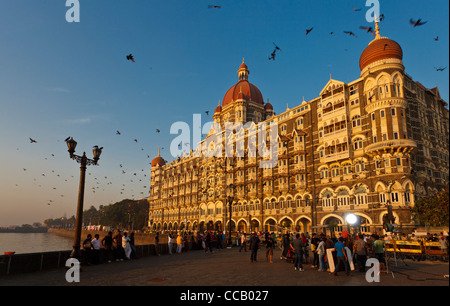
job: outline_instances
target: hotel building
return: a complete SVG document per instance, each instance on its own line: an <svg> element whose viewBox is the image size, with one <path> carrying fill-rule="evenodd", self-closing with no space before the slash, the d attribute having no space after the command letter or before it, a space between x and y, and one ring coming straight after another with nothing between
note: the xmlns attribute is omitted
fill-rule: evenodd
<svg viewBox="0 0 450 306"><path fill-rule="evenodd" d="M231 205L231 231L280 231L319 232L331 227L338 231L348 230L346 216L351 213L357 217L356 226L363 232L381 231L383 224L383 218L391 207L397 224L406 232L414 226L410 210L417 198L448 187L449 173L449 111L437 88L428 89L405 73L402 48L393 40L380 36L378 24L376 24L376 36L363 51L359 59L360 77L349 83L330 79L316 98L289 109L277 115L269 101L265 102L259 89L248 81L250 72L243 60L238 71L238 82L228 90L213 115L214 122L221 125L222 131L211 131L198 147L205 146L223 153L220 157L209 157L192 151L168 164L159 154L151 163L151 187L149 200L149 227L155 230L229 230ZM224 138L225 122L248 124L255 128L275 122L278 126L276 142L278 154L277 167L260 167L259 162L265 159L248 148L254 134L248 129L236 130L233 138ZM244 141L244 156L224 157L225 141L232 141L236 149L236 141ZM264 137L266 146L271 143L268 132ZM224 136L217 142L217 134Z"/></svg>

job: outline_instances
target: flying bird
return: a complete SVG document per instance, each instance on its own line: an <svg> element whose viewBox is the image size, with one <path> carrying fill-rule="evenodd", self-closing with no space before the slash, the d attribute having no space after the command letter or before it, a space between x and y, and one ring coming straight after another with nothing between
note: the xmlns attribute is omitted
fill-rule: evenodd
<svg viewBox="0 0 450 306"><path fill-rule="evenodd" d="M133 140L137 143L138 142L137 139L135 139Z"/></svg>
<svg viewBox="0 0 450 306"><path fill-rule="evenodd" d="M121 135L120 131L117 130L116 133L116 135Z"/></svg>
<svg viewBox="0 0 450 306"><path fill-rule="evenodd" d="M370 32L371 34L375 36L375 34L372 27L370 27L360 26L360 29L364 30L368 33Z"/></svg>
<svg viewBox="0 0 450 306"><path fill-rule="evenodd" d="M437 37L434 38L435 41L438 41L439 39L438 35Z"/></svg>
<svg viewBox="0 0 450 306"><path fill-rule="evenodd" d="M306 29L306 35L308 35L313 29L313 27L309 29Z"/></svg>
<svg viewBox="0 0 450 306"><path fill-rule="evenodd" d="M205 111L206 115L209 115L209 111Z"/></svg>
<svg viewBox="0 0 450 306"><path fill-rule="evenodd" d="M208 5L208 8L221 8L221 6L217 5Z"/></svg>
<svg viewBox="0 0 450 306"><path fill-rule="evenodd" d="M358 37L351 31L344 31L344 33L349 35L351 36Z"/></svg>
<svg viewBox="0 0 450 306"><path fill-rule="evenodd" d="M134 58L132 54L128 54L130 55L127 55L126 59L127 57L127 60L132 60L130 61L135 62Z"/></svg>
<svg viewBox="0 0 450 306"><path fill-rule="evenodd" d="M275 50L280 50L281 53L283 51L278 47L280 46L278 46L273 42L274 47L275 45Z"/></svg>
<svg viewBox="0 0 450 306"><path fill-rule="evenodd" d="M355 12L360 11L361 11L361 8L358 9L353 6L352 7L352 8Z"/></svg>
<svg viewBox="0 0 450 306"><path fill-rule="evenodd" d="M155 130L157 131L155 132L160 133L160 130L158 129Z"/></svg>
<svg viewBox="0 0 450 306"><path fill-rule="evenodd" d="M436 68L435 66L435 70L438 71L443 71L448 67L442 67Z"/></svg>
<svg viewBox="0 0 450 306"><path fill-rule="evenodd" d="M379 16L379 20L380 22L384 20L385 17L384 14L382 14Z"/></svg>
<svg viewBox="0 0 450 306"><path fill-rule="evenodd" d="M422 19L417 19L419 20L415 21L412 19L410 19L410 24L414 26L415 27L423 25L427 23L427 21L422 22Z"/></svg>
<svg viewBox="0 0 450 306"><path fill-rule="evenodd" d="M30 143L37 143L37 141L31 138L28 139L30 139Z"/></svg>
<svg viewBox="0 0 450 306"><path fill-rule="evenodd" d="M273 53L272 51L270 58L268 55L268 59L271 60L275 60L276 52L275 50Z"/></svg>

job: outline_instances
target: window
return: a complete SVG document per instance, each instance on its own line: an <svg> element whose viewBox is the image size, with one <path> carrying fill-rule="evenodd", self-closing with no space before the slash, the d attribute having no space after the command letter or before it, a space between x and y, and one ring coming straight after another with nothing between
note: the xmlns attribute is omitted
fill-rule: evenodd
<svg viewBox="0 0 450 306"><path fill-rule="evenodd" d="M391 114L392 116L396 116L396 112L395 108L391 108Z"/></svg>
<svg viewBox="0 0 450 306"><path fill-rule="evenodd" d="M373 136L373 142L376 143L377 141L377 136Z"/></svg>
<svg viewBox="0 0 450 306"><path fill-rule="evenodd" d="M358 85L353 85L355 86L351 86L350 89L350 95L352 95L358 93Z"/></svg>
<svg viewBox="0 0 450 306"><path fill-rule="evenodd" d="M385 116L385 111L383 110L380 111L380 115L383 119Z"/></svg>
<svg viewBox="0 0 450 306"><path fill-rule="evenodd" d="M395 139L399 139L398 132L394 132L393 134L394 138Z"/></svg>
<svg viewBox="0 0 450 306"><path fill-rule="evenodd" d="M382 141L386 141L387 139L387 135L388 134L384 133L382 135Z"/></svg>
<svg viewBox="0 0 450 306"><path fill-rule="evenodd" d="M360 126L361 124L361 120L359 115L355 115L352 119L352 126L355 127Z"/></svg>
<svg viewBox="0 0 450 306"><path fill-rule="evenodd" d="M401 166L401 158L396 158L396 162L397 166Z"/></svg>
<svg viewBox="0 0 450 306"><path fill-rule="evenodd" d="M363 142L362 138L356 138L354 142L354 150L362 149L363 147Z"/></svg>
<svg viewBox="0 0 450 306"><path fill-rule="evenodd" d="M375 115L376 114L372 113L372 118L373 122L375 119Z"/></svg>
<svg viewBox="0 0 450 306"><path fill-rule="evenodd" d="M391 199L392 203L398 203L399 201L399 199L398 192L392 192L391 195Z"/></svg>
<svg viewBox="0 0 450 306"><path fill-rule="evenodd" d="M380 203L386 203L386 195L384 193L380 193L379 196Z"/></svg>

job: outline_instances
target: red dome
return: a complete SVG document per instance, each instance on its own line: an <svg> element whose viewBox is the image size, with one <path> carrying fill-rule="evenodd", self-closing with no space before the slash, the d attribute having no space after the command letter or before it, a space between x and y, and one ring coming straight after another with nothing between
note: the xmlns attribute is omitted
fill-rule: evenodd
<svg viewBox="0 0 450 306"><path fill-rule="evenodd" d="M246 64L243 62L245 61L243 61L239 68L240 69L247 69L248 71L248 68Z"/></svg>
<svg viewBox="0 0 450 306"><path fill-rule="evenodd" d="M385 59L390 59L392 58L402 60L403 56L402 49L398 43L385 37L380 37L380 38L373 40L365 49L361 54L359 63L361 72L365 67L377 61Z"/></svg>
<svg viewBox="0 0 450 306"><path fill-rule="evenodd" d="M246 80L240 80L237 84L231 87L226 93L223 99L222 107L224 107L233 101L238 99L243 98L247 100L251 100L257 103L264 105L263 97L259 89L254 85L250 83Z"/></svg>
<svg viewBox="0 0 450 306"><path fill-rule="evenodd" d="M268 101L264 107L265 110L273 110L273 107Z"/></svg>
<svg viewBox="0 0 450 306"><path fill-rule="evenodd" d="M222 110L221 104L220 106L219 104L216 108L214 113L220 113Z"/></svg>
<svg viewBox="0 0 450 306"><path fill-rule="evenodd" d="M164 166L165 164L165 162L163 158L159 156L158 156L156 157L155 157L151 163L151 166L154 167L157 165Z"/></svg>

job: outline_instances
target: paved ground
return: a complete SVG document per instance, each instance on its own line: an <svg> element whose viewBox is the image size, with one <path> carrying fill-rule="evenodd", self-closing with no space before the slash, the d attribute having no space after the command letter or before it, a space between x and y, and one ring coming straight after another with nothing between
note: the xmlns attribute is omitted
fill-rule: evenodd
<svg viewBox="0 0 450 306"><path fill-rule="evenodd" d="M444 274L449 274L449 263L416 262L410 261L405 262L399 261L396 267L393 261L389 266L389 274L382 274L380 282L367 283L364 273L353 271L351 277L345 276L342 271L339 276L334 276L327 272L319 272L308 265L304 265L305 272L294 271L293 265L280 260L281 250L277 249L274 254L274 263L271 264L265 261L264 247L258 253L258 262L250 263L250 252L239 252L237 248L216 250L212 253L206 253L202 251L191 251L186 253L142 258L135 260L109 263L96 266L86 266L80 274L80 283L68 283L65 279L66 270L54 270L25 274L0 277L0 286L115 286L449 286L449 280L444 278Z"/></svg>

